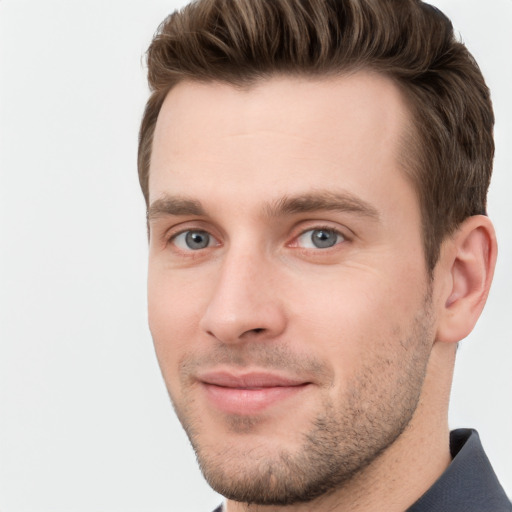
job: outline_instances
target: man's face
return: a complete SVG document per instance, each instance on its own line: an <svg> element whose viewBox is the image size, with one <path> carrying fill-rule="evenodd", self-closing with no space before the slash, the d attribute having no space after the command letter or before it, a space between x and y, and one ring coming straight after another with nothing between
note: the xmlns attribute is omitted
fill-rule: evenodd
<svg viewBox="0 0 512 512"><path fill-rule="evenodd" d="M170 92L162 108L155 133L150 179L149 321L161 370L177 413L192 442L206 478L217 491L237 501L283 504L312 499L338 486L373 462L401 434L416 410L433 340L434 321L421 237L421 222L417 196L400 166L400 141L408 125L408 112L395 85L376 74L358 73L323 81L277 77L242 91L222 84L181 83Z"/></svg>

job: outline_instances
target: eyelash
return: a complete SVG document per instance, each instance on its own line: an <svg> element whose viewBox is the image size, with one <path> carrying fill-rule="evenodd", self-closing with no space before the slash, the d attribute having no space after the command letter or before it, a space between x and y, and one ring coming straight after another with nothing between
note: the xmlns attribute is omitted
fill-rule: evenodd
<svg viewBox="0 0 512 512"><path fill-rule="evenodd" d="M316 231L321 233L322 231L334 234L337 238L334 244L326 247L320 248L321 247L312 248L302 247L297 244L296 246L304 251L310 250L324 252L328 251L329 249L333 249L337 246L347 241L348 241L348 237L342 232L334 227L325 225L326 226L314 226L309 228L302 231L295 237L293 242L288 246L294 247L298 240L305 235L310 232L312 233Z"/></svg>
<svg viewBox="0 0 512 512"><path fill-rule="evenodd" d="M303 230L293 238L292 242L288 243L287 247L296 248L308 252L326 252L350 240L345 233L331 226L325 225L314 225ZM205 249L221 245L217 238L206 229L198 228L188 228L172 234L166 237L166 245L173 245L176 250L189 256L198 256ZM324 247L304 247L298 244L300 239L310 232L312 233L316 231L322 231L331 233L337 237L336 241L331 245ZM177 238L188 233L203 233L210 237L207 246L195 250L191 248L185 248L179 247L176 243ZM212 240L217 243L211 244Z"/></svg>
<svg viewBox="0 0 512 512"><path fill-rule="evenodd" d="M199 252L199 250L208 248L212 246L211 244L212 240L215 241L217 240L212 234L207 231L203 229L187 229L174 234L168 238L168 243L172 244L176 247L181 251L186 252ZM194 251L193 249L189 248L187 249L179 247L176 243L177 238L184 235L193 233L198 234L206 234L209 238L208 245L204 247ZM216 245L221 245L217 243Z"/></svg>

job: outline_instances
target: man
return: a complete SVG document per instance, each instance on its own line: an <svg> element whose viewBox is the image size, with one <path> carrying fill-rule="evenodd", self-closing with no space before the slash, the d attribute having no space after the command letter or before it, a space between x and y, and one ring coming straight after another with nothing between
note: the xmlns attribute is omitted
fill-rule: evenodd
<svg viewBox="0 0 512 512"><path fill-rule="evenodd" d="M161 369L176 412L191 441L206 480L227 498L224 511L512 511L473 430L448 431L447 410L457 343L471 332L482 310L491 284L497 249L493 227L485 213L494 147L492 138L493 116L489 93L479 69L465 47L454 39L451 23L437 9L416 0L200 0L166 19L147 53L151 91L140 131L139 177L148 208L149 237L149 321Z"/></svg>

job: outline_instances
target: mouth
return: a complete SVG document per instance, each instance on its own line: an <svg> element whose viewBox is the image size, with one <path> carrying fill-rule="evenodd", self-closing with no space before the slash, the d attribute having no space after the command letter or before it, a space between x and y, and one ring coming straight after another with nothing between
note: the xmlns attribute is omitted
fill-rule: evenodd
<svg viewBox="0 0 512 512"><path fill-rule="evenodd" d="M199 381L205 394L208 403L216 409L228 414L245 415L254 415L279 404L281 406L303 392L310 386L311 382L270 373L257 372L241 374L235 374L227 372L211 372L200 376Z"/></svg>

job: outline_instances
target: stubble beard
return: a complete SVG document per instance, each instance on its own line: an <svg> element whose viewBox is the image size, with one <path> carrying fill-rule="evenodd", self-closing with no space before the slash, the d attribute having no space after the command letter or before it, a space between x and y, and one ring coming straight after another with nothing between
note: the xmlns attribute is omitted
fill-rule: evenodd
<svg viewBox="0 0 512 512"><path fill-rule="evenodd" d="M326 397L308 430L300 434L301 444L293 449L277 448L270 442L242 448L225 443L221 446L212 446L202 442L201 430L209 428L192 413L194 406L193 400L185 400L179 405L173 402L177 414L191 442L204 477L214 490L231 500L252 504L282 506L308 502L341 488L362 472L397 440L409 424L418 405L424 380L432 342L431 300L429 294L426 298L423 311L416 317L408 335L393 342L399 347L391 359L385 350L369 360L344 394L340 404ZM258 428L259 418L232 417L229 426L234 435L248 433ZM276 352L264 356L271 367L286 368L289 361Z"/></svg>

